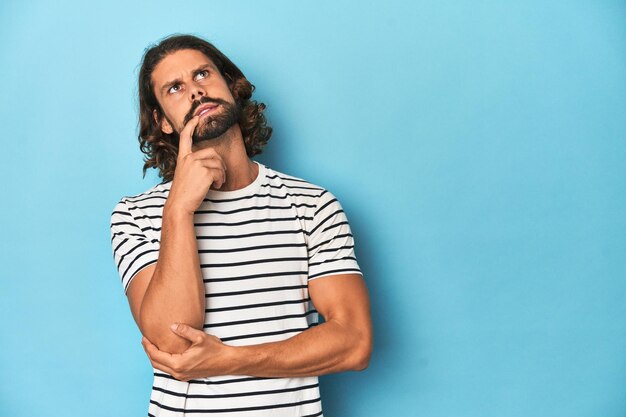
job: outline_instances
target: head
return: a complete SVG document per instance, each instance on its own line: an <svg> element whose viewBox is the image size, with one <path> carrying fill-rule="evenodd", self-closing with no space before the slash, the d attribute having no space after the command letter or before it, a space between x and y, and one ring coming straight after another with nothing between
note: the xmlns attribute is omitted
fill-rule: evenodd
<svg viewBox="0 0 626 417"><path fill-rule="evenodd" d="M157 168L164 181L172 180L176 166L179 132L187 121L200 109L208 108L208 115L202 117L194 134L194 142L209 140L222 134L234 124L238 124L242 134L246 151L249 157L259 154L271 136L272 130L268 124L263 113L266 106L251 99L254 88L235 64L209 42L194 36L186 35L174 35L166 38L145 51L139 73L139 139L141 151L145 154L144 175L148 168ZM197 91L185 91L185 100L181 100L177 90L180 86L175 83L179 79L169 79L166 74L179 74L181 68L193 70L193 84L199 87ZM211 109L217 103L219 107L213 116Z"/></svg>

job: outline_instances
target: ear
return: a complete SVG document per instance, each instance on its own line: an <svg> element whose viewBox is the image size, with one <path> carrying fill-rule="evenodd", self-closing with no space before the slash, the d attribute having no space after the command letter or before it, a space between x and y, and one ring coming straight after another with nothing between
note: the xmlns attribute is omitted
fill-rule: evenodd
<svg viewBox="0 0 626 417"><path fill-rule="evenodd" d="M169 123L165 117L160 118L158 112L155 108L153 111L153 117L156 123L160 125L161 130L166 134L172 134L174 130L170 123Z"/></svg>

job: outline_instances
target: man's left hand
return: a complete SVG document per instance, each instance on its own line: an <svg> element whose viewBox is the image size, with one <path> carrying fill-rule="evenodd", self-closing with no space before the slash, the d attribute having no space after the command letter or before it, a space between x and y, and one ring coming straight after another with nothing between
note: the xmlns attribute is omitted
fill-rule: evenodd
<svg viewBox="0 0 626 417"><path fill-rule="evenodd" d="M228 352L233 349L223 344L219 338L181 323L171 325L171 331L192 343L188 349L180 354L172 354L160 350L146 338L142 337L142 344L154 368L161 370L182 381L188 381L192 379L228 374L227 362Z"/></svg>

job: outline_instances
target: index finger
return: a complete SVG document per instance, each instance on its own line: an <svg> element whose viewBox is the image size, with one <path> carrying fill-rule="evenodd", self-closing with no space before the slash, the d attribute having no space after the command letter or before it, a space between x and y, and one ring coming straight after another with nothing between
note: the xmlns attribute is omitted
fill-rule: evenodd
<svg viewBox="0 0 626 417"><path fill-rule="evenodd" d="M179 142L178 158L181 158L190 153L192 153L192 135L197 124L198 126L199 116L195 116L189 120L180 133Z"/></svg>

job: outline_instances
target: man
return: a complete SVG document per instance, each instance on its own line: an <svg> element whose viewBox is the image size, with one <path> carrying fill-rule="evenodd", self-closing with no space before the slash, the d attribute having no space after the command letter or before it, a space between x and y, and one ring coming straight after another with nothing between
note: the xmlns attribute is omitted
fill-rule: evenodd
<svg viewBox="0 0 626 417"><path fill-rule="evenodd" d="M369 362L372 340L368 294L354 255L352 235L343 210L331 193L306 181L277 172L249 158L259 153L271 134L263 113L265 106L250 99L254 88L238 68L210 43L193 36L171 36L145 52L139 76L140 146L146 157L144 168L157 167L164 182L139 195L123 198L114 209L111 222L113 252L133 316L144 337L142 342L155 370L149 416L199 415L224 416L322 416L317 376L335 372L364 369ZM318 325L318 311L326 321Z"/></svg>

